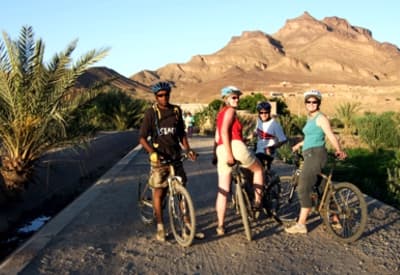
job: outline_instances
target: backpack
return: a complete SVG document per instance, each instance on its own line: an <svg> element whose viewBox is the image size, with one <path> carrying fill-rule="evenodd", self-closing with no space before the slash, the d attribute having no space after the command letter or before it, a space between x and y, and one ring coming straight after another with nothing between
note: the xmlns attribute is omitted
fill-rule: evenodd
<svg viewBox="0 0 400 275"><path fill-rule="evenodd" d="M155 131L153 131L153 134L152 139L154 148L157 148L158 146L159 145L155 142L156 138L160 135L159 121L161 118L161 113L158 107L157 108L157 104L154 103L152 106L153 111L154 109L155 119L155 124L154 122L155 127ZM181 109L176 105L171 105L173 106L174 114L175 112L176 121L178 121L180 117L182 117Z"/></svg>

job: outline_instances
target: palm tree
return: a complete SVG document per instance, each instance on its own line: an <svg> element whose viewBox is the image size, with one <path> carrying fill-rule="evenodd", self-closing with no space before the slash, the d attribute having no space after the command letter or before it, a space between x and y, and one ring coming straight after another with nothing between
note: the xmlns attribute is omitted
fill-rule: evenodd
<svg viewBox="0 0 400 275"><path fill-rule="evenodd" d="M356 113L359 109L361 104L358 102L353 103L349 102L342 104L336 108L336 113L339 118L343 123L344 127L344 133L348 135L351 131L353 127L354 121L354 117Z"/></svg>
<svg viewBox="0 0 400 275"><path fill-rule="evenodd" d="M66 140L65 122L69 115L88 98L88 94L74 92L74 86L78 77L86 71L88 67L103 58L107 53L109 49L95 50L89 51L73 64L71 56L77 44L77 40L70 43L63 52L54 55L49 63L44 64L44 42L40 39L35 41L32 27L24 26L21 30L19 39L15 41L11 40L8 34L3 32L3 40L0 44L0 121L1 157L2 164L0 170L7 188L12 189L20 189L31 179L35 161L48 149L53 148Z"/></svg>

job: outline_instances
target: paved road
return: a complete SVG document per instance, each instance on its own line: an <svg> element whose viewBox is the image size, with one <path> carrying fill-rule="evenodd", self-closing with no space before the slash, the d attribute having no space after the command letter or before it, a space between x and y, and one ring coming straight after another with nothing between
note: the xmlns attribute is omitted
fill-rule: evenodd
<svg viewBox="0 0 400 275"><path fill-rule="evenodd" d="M138 131L135 130L120 132L101 132L96 137L85 143L84 147L63 149L50 151L41 158L35 168L34 183L28 185L19 199L13 202L5 203L0 191L0 232L4 232L14 225L14 223L19 221L23 215L30 214L37 209L41 209L43 204L49 205L51 204L57 207L64 205L74 197L81 193L97 179L99 178L133 148L138 144ZM53 213L44 213L44 215L53 215Z"/></svg>
<svg viewBox="0 0 400 275"><path fill-rule="evenodd" d="M142 224L138 218L136 194L138 183L146 178L148 167L146 156L142 150L133 150L115 166L104 175L99 181L51 221L22 247L0 265L0 274L243 274L275 273L294 274L310 274L314 273L331 274L400 274L400 261L398 256L400 252L400 212L375 200L368 198L370 217L367 230L360 240L351 245L343 245L333 240L324 230L319 219L311 219L309 235L292 236L285 233L281 227L271 220L260 220L254 227L254 241L248 242L245 238L239 218L231 210L227 215L227 235L218 239L215 234L216 218L214 208L217 176L215 167L211 165L211 148L212 142L211 138L196 137L191 140L192 145L200 154L198 162L185 162L190 184L189 189L193 196L195 204L199 230L206 234L205 240L196 240L191 247L184 249L178 246L171 237L166 243L160 243L154 240L154 228ZM289 173L290 167L277 163L275 167L280 174Z"/></svg>

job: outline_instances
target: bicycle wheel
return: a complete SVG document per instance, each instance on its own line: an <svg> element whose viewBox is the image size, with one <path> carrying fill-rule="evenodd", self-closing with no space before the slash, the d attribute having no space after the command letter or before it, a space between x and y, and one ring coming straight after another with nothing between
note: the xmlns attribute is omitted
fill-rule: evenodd
<svg viewBox="0 0 400 275"><path fill-rule="evenodd" d="M333 190L329 191L325 205L321 212L323 219L328 231L338 240L348 243L356 241L363 233L367 222L367 206L363 195L359 189L353 184L346 182L335 184Z"/></svg>
<svg viewBox="0 0 400 275"><path fill-rule="evenodd" d="M285 221L289 222L297 220L300 210L300 203L296 192L295 191L297 185L298 175L294 175L292 176L284 176L280 177L280 182L281 192L279 201L278 216L281 221Z"/></svg>
<svg viewBox="0 0 400 275"><path fill-rule="evenodd" d="M252 207L251 201L254 200L254 196L253 194L249 194L249 189L247 189L243 187L241 187L243 196L243 198L247 212L249 220L253 220L259 217L257 216L256 218L256 214Z"/></svg>
<svg viewBox="0 0 400 275"><path fill-rule="evenodd" d="M232 194L230 209L235 209L235 213L240 216L240 209L238 201L238 193L236 192L236 188L240 188L238 183L236 185L236 180L232 180ZM252 197L245 188L242 188L242 192L244 201L245 203L249 219L254 219L255 217L251 205Z"/></svg>
<svg viewBox="0 0 400 275"><path fill-rule="evenodd" d="M252 240L252 236L251 232L250 225L247 208L242 189L241 190L240 186L236 185L236 191L237 205L239 208L240 213L242 218L242 220L244 227L246 238L250 241Z"/></svg>
<svg viewBox="0 0 400 275"><path fill-rule="evenodd" d="M274 181L269 184L264 190L263 201L263 206L266 211L266 216L271 217L278 218L278 214L280 207L281 186L279 180L278 182Z"/></svg>
<svg viewBox="0 0 400 275"><path fill-rule="evenodd" d="M169 193L168 203L169 219L172 231L176 241L182 246L185 247L190 246L194 238L195 234L196 227L195 212L192 200L189 193L186 188L181 185L181 181L174 180L177 181L172 183L174 187L172 192Z"/></svg>
<svg viewBox="0 0 400 275"><path fill-rule="evenodd" d="M151 224L153 223L155 218L154 213L154 211L152 201L152 191L149 185L147 184L139 183L138 192L138 205L139 209L140 217L143 223L147 224Z"/></svg>

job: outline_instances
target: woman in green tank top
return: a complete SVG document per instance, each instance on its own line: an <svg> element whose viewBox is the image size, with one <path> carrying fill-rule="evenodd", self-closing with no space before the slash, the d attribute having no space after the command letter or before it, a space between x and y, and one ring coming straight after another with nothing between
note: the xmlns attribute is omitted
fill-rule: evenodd
<svg viewBox="0 0 400 275"><path fill-rule="evenodd" d="M298 222L291 227L285 229L286 232L291 233L307 233L306 221L312 206L311 195L313 187L317 180L317 176L325 165L327 160L327 152L325 146L325 137L327 137L335 150L335 155L340 159L344 159L347 155L342 149L337 139L332 130L329 120L320 110L321 101L322 97L320 92L316 90L312 90L304 93L305 106L308 114L307 122L303 129L304 136L304 140L291 147L293 151L297 151L302 147L304 162L299 184L297 190L301 206Z"/></svg>

